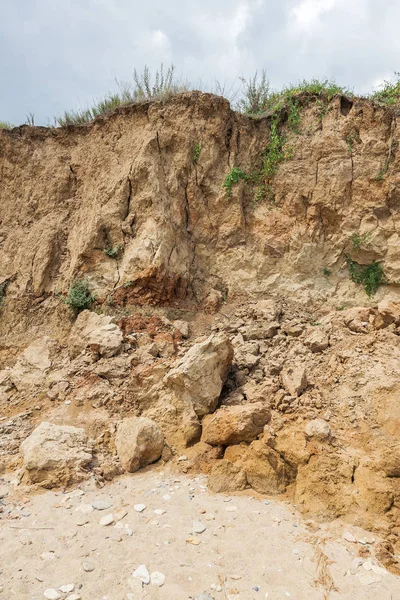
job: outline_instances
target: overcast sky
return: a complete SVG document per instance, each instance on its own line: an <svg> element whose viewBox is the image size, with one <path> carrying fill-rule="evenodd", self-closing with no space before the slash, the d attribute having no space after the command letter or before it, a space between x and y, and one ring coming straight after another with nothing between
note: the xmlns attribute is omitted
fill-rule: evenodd
<svg viewBox="0 0 400 600"><path fill-rule="evenodd" d="M300 78L333 78L357 92L365 92L400 69L400 0L0 0L0 120L18 124L24 122L26 113L34 113L36 124L46 124L67 108L82 108L106 92L116 88L115 78L121 81L131 81L134 66L140 71L146 64L155 70L162 61L167 65L174 62L177 71L196 85L201 80L204 87L212 87L216 79L229 85L240 75L249 76L257 70L265 69L273 87L295 82Z"/></svg>

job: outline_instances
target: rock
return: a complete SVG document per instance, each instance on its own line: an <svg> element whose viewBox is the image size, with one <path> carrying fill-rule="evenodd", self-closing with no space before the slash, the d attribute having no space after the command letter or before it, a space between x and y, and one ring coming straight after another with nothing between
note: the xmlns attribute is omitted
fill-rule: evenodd
<svg viewBox="0 0 400 600"><path fill-rule="evenodd" d="M82 567L85 572L93 572L95 569L95 565L92 563L87 561L83 561L85 562L82 562Z"/></svg>
<svg viewBox="0 0 400 600"><path fill-rule="evenodd" d="M208 487L212 492L219 493L228 493L245 489L247 484L247 480L245 472L234 464L228 460L224 459L216 463L211 470L208 481Z"/></svg>
<svg viewBox="0 0 400 600"><path fill-rule="evenodd" d="M193 534L194 533L200 534L202 533L206 530L206 526L199 521L194 521L192 527Z"/></svg>
<svg viewBox="0 0 400 600"><path fill-rule="evenodd" d="M151 584L158 587L162 587L164 585L166 578L164 574L160 572L156 571L151 573L150 578Z"/></svg>
<svg viewBox="0 0 400 600"><path fill-rule="evenodd" d="M263 442L256 440L250 446L248 452L243 461L243 467L249 484L255 491L265 494L275 494L284 492L287 484L291 481L292 477L291 470L276 452Z"/></svg>
<svg viewBox="0 0 400 600"><path fill-rule="evenodd" d="M103 500L97 500L93 502L92 503L92 507L96 510L101 511L106 510L112 506L112 502L111 501Z"/></svg>
<svg viewBox="0 0 400 600"><path fill-rule="evenodd" d="M195 344L182 358L176 367L169 372L165 379L165 383L179 398L192 404L197 416L203 416L215 410L223 386L232 363L233 355L233 349L229 338L223 334L214 334L203 342Z"/></svg>
<svg viewBox="0 0 400 600"><path fill-rule="evenodd" d="M99 524L103 526L107 526L111 525L114 521L114 518L112 514L109 514L104 516L100 519Z"/></svg>
<svg viewBox="0 0 400 600"><path fill-rule="evenodd" d="M203 308L205 313L211 314L215 314L219 309L222 304L223 300L223 296L221 292L217 290L212 289L205 299L203 303Z"/></svg>
<svg viewBox="0 0 400 600"><path fill-rule="evenodd" d="M173 320L173 325L177 330L181 332L183 338L186 339L190 336L190 332L189 325L186 321L180 320L175 320L174 322Z"/></svg>
<svg viewBox="0 0 400 600"><path fill-rule="evenodd" d="M244 441L251 442L263 431L265 424L269 422L270 418L270 410L268 405L260 402L247 405L237 405L220 408L212 415L208 415L202 420L203 430L201 440L207 444L219 446L219 445L226 446Z"/></svg>
<svg viewBox="0 0 400 600"><path fill-rule="evenodd" d="M146 584L146 585L150 583L150 575L147 567L143 564L136 569L132 575L135 578L139 580L144 584Z"/></svg>
<svg viewBox="0 0 400 600"><path fill-rule="evenodd" d="M75 593L74 594L68 595L66 599L67 600L82 600L81 594Z"/></svg>
<svg viewBox="0 0 400 600"><path fill-rule="evenodd" d="M297 366L293 367L286 367L282 370L281 375L282 385L289 393L292 397L300 396L308 386L308 382L306 372L304 366Z"/></svg>
<svg viewBox="0 0 400 600"><path fill-rule="evenodd" d="M202 593L197 595L194 597L194 600L214 600L214 598L208 594L206 593Z"/></svg>
<svg viewBox="0 0 400 600"><path fill-rule="evenodd" d="M44 591L44 598L46 598L46 600L59 600L63 597L53 588L49 588Z"/></svg>
<svg viewBox="0 0 400 600"><path fill-rule="evenodd" d="M60 426L45 422L42 422L20 446L20 450L23 455L23 464L28 481L35 484L39 484L47 488L63 485L68 485L83 479L85 475L84 469L88 466L92 458L92 452L89 446L87 436L84 429L67 426Z"/></svg>
<svg viewBox="0 0 400 600"><path fill-rule="evenodd" d="M147 507L145 504L136 504L135 506L134 504L134 509L136 512L140 512L140 513L144 511Z"/></svg>
<svg viewBox="0 0 400 600"><path fill-rule="evenodd" d="M67 584L59 587L59 590L63 593L68 593L73 591L75 586L74 584Z"/></svg>
<svg viewBox="0 0 400 600"><path fill-rule="evenodd" d="M9 379L19 392L28 392L35 388L43 385L46 380L46 376L49 372L52 366L53 360L58 350L58 344L53 340L46 336L44 336L31 344L21 355L9 374Z"/></svg>
<svg viewBox="0 0 400 600"><path fill-rule="evenodd" d="M88 310L84 310L79 314L73 327L68 341L69 351L71 358L75 358L89 347L97 347L100 355L108 358L113 356L118 353L122 346L123 340L123 335L121 329L114 323L112 317L95 313Z"/></svg>
<svg viewBox="0 0 400 600"><path fill-rule="evenodd" d="M305 428L305 432L308 438L314 438L323 441L329 440L332 434L332 431L330 426L325 420L321 419L316 419L307 423Z"/></svg>
<svg viewBox="0 0 400 600"><path fill-rule="evenodd" d="M343 535L343 538L347 541L351 543L356 543L357 541L354 535L349 532L345 532Z"/></svg>
<svg viewBox="0 0 400 600"><path fill-rule="evenodd" d="M327 334L321 329L316 328L310 335L306 336L308 337L304 340L305 345L308 346L313 353L318 353L323 351L328 348L329 344L329 338Z"/></svg>
<svg viewBox="0 0 400 600"><path fill-rule="evenodd" d="M122 421L118 426L115 442L118 456L124 469L129 472L134 472L145 466L158 460L161 456L164 444L164 437L157 424L153 421L144 417L131 417Z"/></svg>

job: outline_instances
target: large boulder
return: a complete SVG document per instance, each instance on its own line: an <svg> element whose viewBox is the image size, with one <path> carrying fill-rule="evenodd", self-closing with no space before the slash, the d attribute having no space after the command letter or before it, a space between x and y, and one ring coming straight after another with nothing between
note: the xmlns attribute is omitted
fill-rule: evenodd
<svg viewBox="0 0 400 600"><path fill-rule="evenodd" d="M264 427L269 421L271 416L269 406L261 402L247 405L235 405L218 409L213 415L207 415L202 422L203 428L202 437L202 441L210 445L225 446L242 442L250 442L257 438L258 435L263 432Z"/></svg>
<svg viewBox="0 0 400 600"><path fill-rule="evenodd" d="M293 476L291 469L282 459L279 454L260 440L256 440L251 444L242 464L249 484L255 491L264 494L278 494L284 492L288 483L290 482Z"/></svg>
<svg viewBox="0 0 400 600"><path fill-rule="evenodd" d="M130 417L122 421L118 427L116 437L116 448L121 464L125 471L134 472L158 460L161 456L164 444L164 438L163 434L156 423L150 419L143 417Z"/></svg>
<svg viewBox="0 0 400 600"><path fill-rule="evenodd" d="M68 426L60 426L43 421L20 446L20 450L23 456L23 464L27 480L31 483L38 484L46 488L69 485L83 479L85 475L85 471L92 458L92 452L84 429Z"/></svg>
<svg viewBox="0 0 400 600"><path fill-rule="evenodd" d="M9 379L19 392L26 392L43 385L50 370L53 364L53 361L59 349L57 342L46 336L38 339L29 346L25 350L18 359L16 363L9 373Z"/></svg>
<svg viewBox="0 0 400 600"><path fill-rule="evenodd" d="M197 416L203 416L215 410L217 406L219 397L232 363L233 355L233 349L229 338L223 334L212 335L203 342L195 344L182 358L177 366L165 377L165 384L181 399L187 401L192 404Z"/></svg>
<svg viewBox="0 0 400 600"><path fill-rule="evenodd" d="M223 459L217 462L213 467L210 473L208 481L208 488L215 493L229 493L242 490L246 488L247 482L246 475L241 468L228 460Z"/></svg>
<svg viewBox="0 0 400 600"><path fill-rule="evenodd" d="M78 316L72 329L68 343L70 355L73 359L88 348L96 349L101 356L108 358L113 356L118 353L121 348L123 341L123 335L121 329L113 321L112 317L95 313L88 310L84 310Z"/></svg>

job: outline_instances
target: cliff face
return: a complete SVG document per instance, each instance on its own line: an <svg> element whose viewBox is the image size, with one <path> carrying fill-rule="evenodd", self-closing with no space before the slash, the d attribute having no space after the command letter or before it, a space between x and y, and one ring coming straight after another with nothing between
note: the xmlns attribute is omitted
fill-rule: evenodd
<svg viewBox="0 0 400 600"><path fill-rule="evenodd" d="M336 97L326 106L311 98L300 98L300 126L293 132L283 111L280 126L285 139L285 160L281 161L265 198L260 199L258 183L242 176L228 195L222 184L234 166L248 175L259 171L271 138L271 117L255 120L233 112L226 100L198 92L174 97L170 102L126 107L87 126L56 130L26 127L0 132L0 284L7 283L0 319L1 400L6 415L11 418L29 408L33 396L40 405L40 414L73 425L87 420L90 434L98 435L125 411L148 415L158 422L174 452L198 441L204 430L199 412L187 411L187 401L168 388L168 371L197 338L213 329L223 330L232 340L236 355L219 402L228 406L269 402L273 412L271 431L260 441L257 427L237 446L235 434L218 443L199 442L212 453L203 462L211 464L223 456L256 490L277 492L294 485L294 495L307 512L325 518L346 515L397 536L400 523L399 468L392 452L400 438L398 316L396 305L400 280L399 232L400 224L400 189L397 120L392 113L365 100ZM125 344L110 362L100 354L77 358L66 349L72 325L71 314L60 299L76 278L85 277L97 298L97 310L119 318ZM349 265L369 265L374 261L381 262L387 283L370 300L362 287L351 280ZM337 440L332 446L330 433L325 436L325 445L309 446L302 422L321 417L331 422ZM53 402L47 391L65 380L73 401L70 409ZM20 359L20 352L44 335L52 338ZM18 439L27 435L39 416L29 416ZM188 321L192 332L188 342L184 327L170 325L176 319ZM318 348L308 341L319 325L322 335ZM32 363L35 353L49 360L47 368ZM258 483L271 472L273 487ZM89 409L82 398L82 389L90 396ZM295 372L299 365L307 365L307 374ZM263 308L262 303L273 299L275 307ZM111 431L107 452L114 453ZM352 306L364 306L363 312L351 312ZM16 444L10 442L10 456L16 453Z"/></svg>
<svg viewBox="0 0 400 600"><path fill-rule="evenodd" d="M343 254L352 252L358 263L383 259L385 272L393 285L399 282L398 241L399 187L396 148L397 125L394 116L366 101L335 98L324 112L315 102L306 103L301 112L301 134L286 131L290 158L280 164L274 182L274 202L254 202L255 188L245 183L234 184L229 199L221 185L234 165L249 173L259 168L270 134L270 119L255 121L234 113L224 99L197 93L179 96L165 105L158 103L124 109L89 126L57 130L24 127L8 132L3 130L0 135L1 211L1 278L11 278L6 309L20 312L12 327L25 318L19 309L26 298L43 300L56 291L65 291L74 277L84 273L100 298L125 285L120 302L165 304L188 302L199 305L213 288L229 299L280 290L308 301L334 299L364 298L362 290L350 283ZM122 246L118 261L104 255L103 249ZM353 234L366 237L361 248L351 248L350 238ZM54 307L46 308L43 317L49 327ZM192 163L197 144L201 149L196 164ZM397 289L381 288L379 298ZM333 272L329 279L323 275L323 267Z"/></svg>

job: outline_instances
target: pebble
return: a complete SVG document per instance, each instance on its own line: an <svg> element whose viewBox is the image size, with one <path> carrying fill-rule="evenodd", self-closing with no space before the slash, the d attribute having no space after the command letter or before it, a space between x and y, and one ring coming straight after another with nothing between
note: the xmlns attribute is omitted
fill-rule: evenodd
<svg viewBox="0 0 400 600"><path fill-rule="evenodd" d="M345 532L343 535L343 539L351 543L356 543L357 540L356 539L354 535L349 532Z"/></svg>
<svg viewBox="0 0 400 600"><path fill-rule="evenodd" d="M146 585L150 583L150 575L147 567L143 564L136 569L132 575L134 578L139 579L142 583Z"/></svg>
<svg viewBox="0 0 400 600"><path fill-rule="evenodd" d="M178 457L178 462L181 462L189 460L187 459L189 458L185 455L181 455L183 456Z"/></svg>
<svg viewBox="0 0 400 600"><path fill-rule="evenodd" d="M158 587L162 587L164 585L166 578L164 574L160 572L156 571L152 573L151 572L150 578L151 584Z"/></svg>
<svg viewBox="0 0 400 600"><path fill-rule="evenodd" d="M229 512L234 512L238 510L236 506L228 506L224 509Z"/></svg>
<svg viewBox="0 0 400 600"><path fill-rule="evenodd" d="M81 512L85 514L93 512L94 510L93 506L90 504L80 504L82 505L78 505L75 509L76 512Z"/></svg>
<svg viewBox="0 0 400 600"><path fill-rule="evenodd" d="M196 595L194 599L195 600L214 600L213 597L206 593L201 593L203 594Z"/></svg>
<svg viewBox="0 0 400 600"><path fill-rule="evenodd" d="M79 594L73 593L75 594L70 595L65 599L67 600L81 600L81 596Z"/></svg>
<svg viewBox="0 0 400 600"><path fill-rule="evenodd" d="M166 513L166 510L162 509L155 509L154 512L156 515L160 516Z"/></svg>
<svg viewBox="0 0 400 600"><path fill-rule="evenodd" d="M83 526L89 523L89 519L87 517L83 516L81 516L77 521L77 526Z"/></svg>
<svg viewBox="0 0 400 600"><path fill-rule="evenodd" d="M103 526L107 526L111 525L114 521L114 518L112 514L108 514L106 515L100 519L99 524Z"/></svg>
<svg viewBox="0 0 400 600"><path fill-rule="evenodd" d="M133 506L135 511L140 513L144 511L147 507L145 504L137 504Z"/></svg>
<svg viewBox="0 0 400 600"><path fill-rule="evenodd" d="M44 598L47 600L59 600L63 597L53 588L49 588L44 591Z"/></svg>
<svg viewBox="0 0 400 600"><path fill-rule="evenodd" d="M112 506L112 502L111 501L103 500L97 500L92 503L92 507L96 510L101 511L106 510Z"/></svg>
<svg viewBox="0 0 400 600"><path fill-rule="evenodd" d="M193 524L192 528L193 532L199 534L203 533L206 529L206 526L199 521L194 521Z"/></svg>
<svg viewBox="0 0 400 600"><path fill-rule="evenodd" d="M82 566L85 572L92 572L96 569L95 568L94 564L86 561L85 560L82 564Z"/></svg>
<svg viewBox="0 0 400 600"><path fill-rule="evenodd" d="M59 590L63 593L68 593L73 591L75 586L74 584L66 584L68 585L63 585L59 587Z"/></svg>

